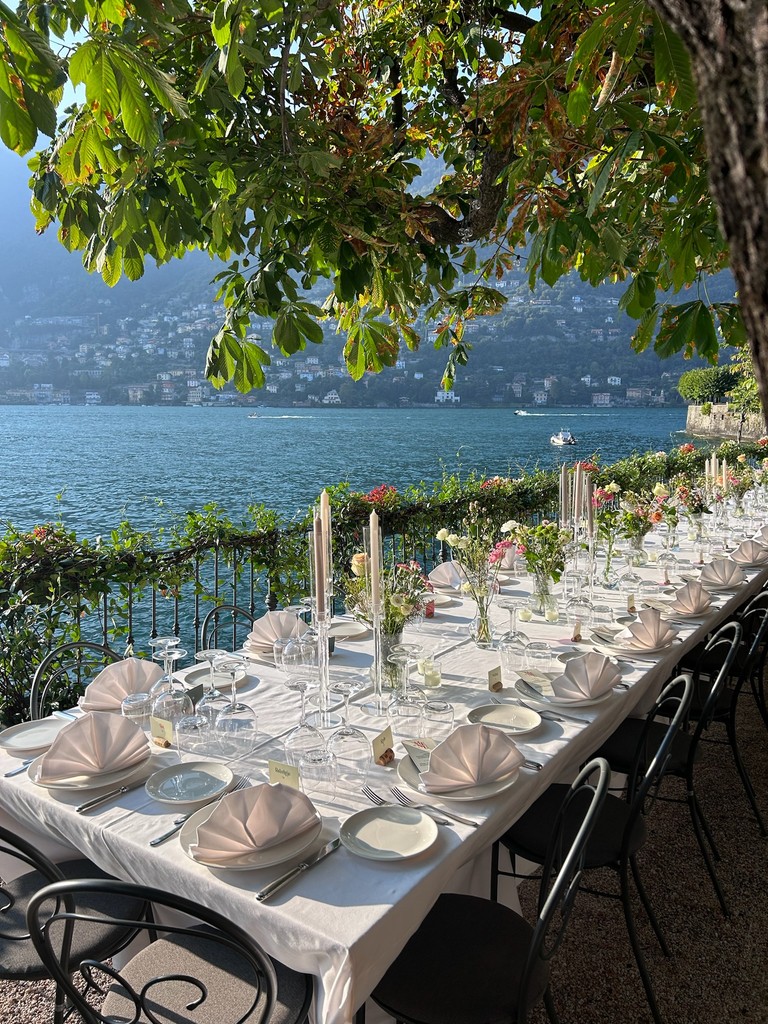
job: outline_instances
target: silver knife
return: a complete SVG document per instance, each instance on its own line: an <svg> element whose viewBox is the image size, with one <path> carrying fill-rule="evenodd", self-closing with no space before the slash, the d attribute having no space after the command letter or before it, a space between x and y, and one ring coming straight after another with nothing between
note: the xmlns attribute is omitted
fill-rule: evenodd
<svg viewBox="0 0 768 1024"><path fill-rule="evenodd" d="M92 799L75 807L76 813L83 813L90 810L123 794L144 786L146 779L142 779L141 781L126 785L111 791L103 795Z"/></svg>
<svg viewBox="0 0 768 1024"><path fill-rule="evenodd" d="M293 879L316 864L337 849L340 845L340 838L335 838L323 846L314 854L310 856L293 868L266 886L256 894L257 901L262 902L271 896Z"/></svg>

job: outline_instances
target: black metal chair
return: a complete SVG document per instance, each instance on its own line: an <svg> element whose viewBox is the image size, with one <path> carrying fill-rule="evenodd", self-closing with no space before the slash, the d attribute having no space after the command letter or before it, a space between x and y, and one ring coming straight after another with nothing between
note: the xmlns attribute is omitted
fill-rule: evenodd
<svg viewBox="0 0 768 1024"><path fill-rule="evenodd" d="M669 950L640 878L636 856L647 840L646 819L669 760L674 739L685 719L691 699L692 682L689 676L680 676L666 686L644 722L627 788L626 800L608 793L586 847L584 866L586 870L607 867L617 871L621 890L618 894L581 886L583 891L621 900L629 937L652 1014L657 1024L662 1020L642 954L633 916L629 880L630 872L654 932L664 953L669 956ZM516 870L516 858L522 858L535 864L545 864L547 851L548 824L556 813L568 789L567 785L555 784L548 788L528 810L492 847L491 898L496 899L499 875L522 877ZM657 746L646 742L646 735L661 717L670 719L663 739ZM512 858L512 872L499 869L499 848L501 844L508 850Z"/></svg>
<svg viewBox="0 0 768 1024"><path fill-rule="evenodd" d="M27 911L28 927L39 956L85 1024L104 1024L104 1020L133 1022L137 1024L300 1024L308 1018L313 980L270 959L248 933L222 915L186 899L143 886L111 880L56 881L33 896ZM94 927L93 916L84 909L89 899L149 902L166 921L147 922L142 926L151 941L118 970L98 957L79 955L79 934ZM95 989L105 994L99 1010L89 1003L87 995ZM123 923L117 909L111 923L119 928Z"/></svg>
<svg viewBox="0 0 768 1024"><path fill-rule="evenodd" d="M108 664L122 659L121 655L108 646L89 641L73 641L58 646L41 661L33 677L30 693L30 718L34 720L46 717L51 711L62 707L67 708L75 704L77 699L94 676Z"/></svg>
<svg viewBox="0 0 768 1024"><path fill-rule="evenodd" d="M607 763L596 758L584 768L566 792L556 813L548 823L552 829L544 863L536 924L532 926L511 909L491 901L468 895L442 894L372 994L372 999L399 1022L413 1024L490 1024L524 1024L532 1007L543 999L551 1020L557 1022L550 986L549 961L559 947L579 885L585 847L605 799L610 775ZM358 1024L364 1020L364 1009L355 1017Z"/></svg>
<svg viewBox="0 0 768 1024"><path fill-rule="evenodd" d="M665 774L684 780L686 792L683 799L688 805L694 832L707 870L723 912L728 915L729 911L712 859L720 860L719 854L695 788L695 766L701 759L700 740L710 725L736 661L742 638L742 626L735 621L721 627L708 641L703 652L708 668L714 669L714 658L721 664L713 679L706 683L707 693L693 729L689 731L680 730L674 737ZM614 772L629 776L632 772L638 746L642 737L647 746L645 756L660 745L666 735L667 725L661 722L646 723L643 719L629 718L624 720L594 754L606 759ZM698 671L694 670L692 679L693 697L702 689ZM681 801L665 793L657 798L667 801Z"/></svg>
<svg viewBox="0 0 768 1024"><path fill-rule="evenodd" d="M229 604L223 604L211 609L206 615L203 621L201 631L201 649L207 649L221 647L228 649L235 649L241 645L245 635L250 632L256 617L249 611L237 605Z"/></svg>
<svg viewBox="0 0 768 1024"><path fill-rule="evenodd" d="M48 884L80 878L109 878L95 864L84 858L54 864L31 844L0 826L0 854L19 862L20 873L9 882L0 881L0 981L30 981L50 978L50 972L39 955L26 924L27 907L35 893ZM109 957L125 947L136 934L137 921L148 914L148 906L145 901L118 897L114 899L102 895L96 895L78 903L78 908L87 909L92 918L92 925L80 934L72 947L74 956L84 960L97 956ZM65 1009L64 989L57 983L53 1020L58 1024L63 1020ZM106 923L107 912L122 920L118 923Z"/></svg>

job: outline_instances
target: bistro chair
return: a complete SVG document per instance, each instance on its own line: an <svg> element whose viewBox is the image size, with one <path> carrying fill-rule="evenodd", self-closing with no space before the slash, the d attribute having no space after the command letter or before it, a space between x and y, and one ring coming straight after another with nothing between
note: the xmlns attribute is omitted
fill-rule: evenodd
<svg viewBox="0 0 768 1024"><path fill-rule="evenodd" d="M58 881L42 889L30 901L27 913L28 928L40 958L85 1024L104 1024L105 1020L161 1024L300 1024L308 1018L312 989L312 977L292 971L271 959L248 933L221 914L203 907L199 903L144 886L112 880ZM79 936L94 926L94 916L86 909L91 899L115 902L111 926L124 927L118 902L150 903L168 923L145 921L141 926L150 941L118 969L100 957L79 955ZM97 1010L86 997L94 990L104 993L103 1005Z"/></svg>
<svg viewBox="0 0 768 1024"><path fill-rule="evenodd" d="M201 631L201 649L208 649L220 647L234 650L241 646L243 634L247 635L254 623L256 616L249 611L237 605L229 604L223 604L211 609L206 615L203 621Z"/></svg>
<svg viewBox="0 0 768 1024"><path fill-rule="evenodd" d="M617 871L621 890L618 894L581 886L585 892L621 900L629 937L652 1015L657 1024L662 1021L639 943L633 915L629 879L631 873L636 889L664 955L669 955L669 950L640 878L636 856L647 840L646 820L670 757L672 745L687 712L692 692L692 682L689 676L680 676L667 685L644 721L627 787L626 799L608 793L585 849L584 870L607 867ZM569 788L563 784L552 784L492 848L491 897L497 899L498 875L526 878L517 872L517 857L539 865L546 862L548 837L547 825L555 814ZM668 718L665 734L657 746L647 743L646 736L660 717ZM499 869L499 845L508 849L512 859L512 871Z"/></svg>
<svg viewBox="0 0 768 1024"><path fill-rule="evenodd" d="M26 924L26 911L32 897L44 886L57 882L67 885L72 879L109 877L90 861L84 858L54 864L32 845L0 826L0 855L11 858L19 864L20 872L12 881L0 881L0 981L31 981L45 979L51 976L46 964L39 955ZM98 956L106 958L123 949L136 934L137 921L148 914L148 906L144 900L95 894L78 902L78 909L88 910L92 923L77 936L72 945L72 957L83 960ZM66 1007L65 990L57 983L53 1020L58 1024L63 1020ZM107 921L107 911L121 921Z"/></svg>
<svg viewBox="0 0 768 1024"><path fill-rule="evenodd" d="M694 832L707 870L724 914L730 914L713 862L720 857L695 788L695 764L701 760L700 740L711 724L717 707L734 667L742 638L742 626L735 621L721 627L706 643L703 653L707 666L713 670L715 658L721 667L707 683L706 696L696 719L695 727L688 731L681 730L674 736L665 774L685 781L685 800L688 805ZM593 756L605 757L614 773L631 775L637 755L638 743L646 743L645 758L663 742L667 729L666 723L656 721L646 724L643 719L627 718L617 728ZM695 669L692 680L694 698L701 690L699 674ZM657 797L666 801L681 802L679 798L665 794Z"/></svg>
<svg viewBox="0 0 768 1024"><path fill-rule="evenodd" d="M58 646L42 659L33 677L30 694L30 718L34 720L45 717L54 710L73 706L89 681L105 666L121 659L121 655L108 646L89 641L74 641Z"/></svg>
<svg viewBox="0 0 768 1024"><path fill-rule="evenodd" d="M607 794L610 771L606 762L596 758L584 768L570 787L565 787L562 801L550 822L552 829L540 885L537 921L533 927L509 907L475 896L443 893L374 991L371 998L398 1021L407 1024L526 1024L530 1009L543 999L552 1023L557 1021L550 985L549 961L560 945L578 887L586 845ZM356 1017L357 1024L364 1022L364 1008Z"/></svg>

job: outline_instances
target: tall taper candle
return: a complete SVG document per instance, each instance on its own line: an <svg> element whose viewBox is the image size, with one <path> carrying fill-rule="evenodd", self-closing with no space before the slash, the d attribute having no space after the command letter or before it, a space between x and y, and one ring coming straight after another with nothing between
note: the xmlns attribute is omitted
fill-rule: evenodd
<svg viewBox="0 0 768 1024"><path fill-rule="evenodd" d="M370 555L371 563L370 567L371 589L371 612L379 612L381 603L380 580L381 567L380 562L380 540L379 517L375 510L370 513L369 523L370 533Z"/></svg>
<svg viewBox="0 0 768 1024"><path fill-rule="evenodd" d="M326 585L329 594L333 594L333 568L332 545L331 522L331 510L329 497L325 488L320 495L320 514L322 529L323 550L325 567Z"/></svg>
<svg viewBox="0 0 768 1024"><path fill-rule="evenodd" d="M325 555L323 545L323 536L321 518L318 514L314 516L313 546L315 569L315 589L316 611L318 620L324 619L326 615L327 585L326 576Z"/></svg>
<svg viewBox="0 0 768 1024"><path fill-rule="evenodd" d="M585 497L586 507L587 529L588 535L591 539L594 535L594 513L593 500L594 486L592 482L591 474L585 474Z"/></svg>
<svg viewBox="0 0 768 1024"><path fill-rule="evenodd" d="M583 470L581 462L577 462L574 475L574 505L573 514L574 524L576 528L580 527L583 511Z"/></svg>

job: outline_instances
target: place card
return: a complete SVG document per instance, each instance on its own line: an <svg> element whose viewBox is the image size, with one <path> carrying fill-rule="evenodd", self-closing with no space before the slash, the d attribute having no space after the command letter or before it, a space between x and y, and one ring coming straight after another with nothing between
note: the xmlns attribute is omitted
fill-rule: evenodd
<svg viewBox="0 0 768 1024"><path fill-rule="evenodd" d="M152 742L159 746L167 749L173 747L173 737L174 731L172 722L154 716L150 716L150 733Z"/></svg>
<svg viewBox="0 0 768 1024"><path fill-rule="evenodd" d="M378 736L373 739L372 743L373 759L376 764L383 765L389 764L394 758L394 740L391 726L387 726Z"/></svg>
<svg viewBox="0 0 768 1024"><path fill-rule="evenodd" d="M488 671L488 687L491 692L498 692L503 689L502 674L501 666L498 666Z"/></svg>
<svg viewBox="0 0 768 1024"><path fill-rule="evenodd" d="M432 738L425 740L421 740L403 741L403 745L414 764L419 774L429 770L430 756L432 751L437 744Z"/></svg>
<svg viewBox="0 0 768 1024"><path fill-rule="evenodd" d="M292 788L299 790L300 786L298 767L274 760L268 760L268 766L269 780L270 784L281 783Z"/></svg>
<svg viewBox="0 0 768 1024"><path fill-rule="evenodd" d="M203 682L187 687L187 694L195 706L202 697L205 691Z"/></svg>

